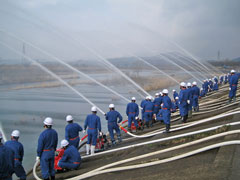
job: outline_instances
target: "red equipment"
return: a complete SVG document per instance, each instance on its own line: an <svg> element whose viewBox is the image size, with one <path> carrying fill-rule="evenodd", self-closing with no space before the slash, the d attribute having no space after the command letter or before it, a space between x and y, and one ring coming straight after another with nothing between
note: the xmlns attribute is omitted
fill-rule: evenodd
<svg viewBox="0 0 240 180"><path fill-rule="evenodd" d="M58 149L55 151L55 159L54 166L55 170L60 171L62 170L62 168L58 166L58 163L62 157L64 153L64 149L62 148Z"/></svg>

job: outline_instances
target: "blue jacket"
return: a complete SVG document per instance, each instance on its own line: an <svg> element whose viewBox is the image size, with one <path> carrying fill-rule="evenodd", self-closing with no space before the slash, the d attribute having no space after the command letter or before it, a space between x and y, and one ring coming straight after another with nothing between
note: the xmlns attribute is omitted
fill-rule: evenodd
<svg viewBox="0 0 240 180"><path fill-rule="evenodd" d="M199 97L200 95L200 91L199 87L195 86L192 87L193 96L195 96Z"/></svg>
<svg viewBox="0 0 240 180"><path fill-rule="evenodd" d="M180 95L175 91L174 90L173 97L174 99Z"/></svg>
<svg viewBox="0 0 240 180"><path fill-rule="evenodd" d="M55 151L57 147L58 141L58 135L56 131L54 129L48 128L49 129L45 129L40 135L38 141L38 143L37 154L40 158L44 150L53 150Z"/></svg>
<svg viewBox="0 0 240 180"><path fill-rule="evenodd" d="M229 80L229 83L230 87L235 86L237 86L238 82L238 78L239 78L237 74L234 74L234 76L233 74Z"/></svg>
<svg viewBox="0 0 240 180"><path fill-rule="evenodd" d="M74 163L79 163L81 162L81 158L80 154L75 146L69 146L64 152L64 154L59 162L59 163L63 162Z"/></svg>
<svg viewBox="0 0 240 180"><path fill-rule="evenodd" d="M12 175L14 172L14 151L10 148L0 143L0 179L7 179L7 177L12 176Z"/></svg>
<svg viewBox="0 0 240 180"><path fill-rule="evenodd" d="M14 158L20 161L21 162L22 162L24 154L24 149L22 144L16 140L9 140L11 141L7 141L5 144L5 146L9 147L10 148L14 151Z"/></svg>
<svg viewBox="0 0 240 180"><path fill-rule="evenodd" d="M106 116L106 120L108 120L108 124L113 123L119 123L122 121L122 117L120 113L118 111L112 110L108 112ZM119 119L119 121L117 122L117 119Z"/></svg>
<svg viewBox="0 0 240 180"><path fill-rule="evenodd" d="M159 106L159 108L162 102L162 97L161 96L156 98L155 98L153 102L155 106Z"/></svg>
<svg viewBox="0 0 240 180"><path fill-rule="evenodd" d="M88 126L88 129L99 129L97 130L101 131L101 124L100 117L95 114L92 114L88 115L85 121L84 127L85 131Z"/></svg>
<svg viewBox="0 0 240 180"><path fill-rule="evenodd" d="M188 94L188 98L191 102L193 98L193 91L192 87L191 87L187 89Z"/></svg>
<svg viewBox="0 0 240 180"><path fill-rule="evenodd" d="M144 104L148 101L145 99L141 101L140 107L142 107L143 109Z"/></svg>
<svg viewBox="0 0 240 180"><path fill-rule="evenodd" d="M138 105L134 102L130 102L132 103L128 103L126 110L126 115L128 116L130 114L135 114L135 116L138 116L139 114L139 110Z"/></svg>
<svg viewBox="0 0 240 180"><path fill-rule="evenodd" d="M162 109L166 109L165 108L169 110L171 109L172 105L171 98L170 100L169 96L165 95L164 97L163 95L163 101L162 102L163 104Z"/></svg>
<svg viewBox="0 0 240 180"><path fill-rule="evenodd" d="M79 131L82 131L83 130L81 126L79 124L75 123L70 123L66 126L65 131L65 136L66 140L72 139L78 137L79 135Z"/></svg>
<svg viewBox="0 0 240 180"><path fill-rule="evenodd" d="M150 101L148 101L144 104L143 111L143 112L147 112L145 111L150 112L154 110L154 103Z"/></svg>
<svg viewBox="0 0 240 180"><path fill-rule="evenodd" d="M183 106L186 105L187 105L187 101L189 96L188 94L188 90L186 89L181 89L180 93L179 94L179 104Z"/></svg>

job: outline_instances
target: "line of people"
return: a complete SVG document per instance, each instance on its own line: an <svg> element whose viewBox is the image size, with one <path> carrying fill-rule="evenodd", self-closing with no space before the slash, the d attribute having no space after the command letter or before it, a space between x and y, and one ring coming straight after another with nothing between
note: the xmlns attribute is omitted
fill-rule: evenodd
<svg viewBox="0 0 240 180"><path fill-rule="evenodd" d="M199 109L198 99L205 96L209 93L207 92L218 90L218 85L229 81L229 103L236 100L236 94L239 76L239 73L233 70L232 69L230 75L224 80L221 75L220 82L217 77L204 81L200 90L196 82L190 83L180 83L180 90L179 95L176 90L173 90L173 100L168 96L169 92L166 88L161 93L156 93L154 100L151 96L147 96L141 103L139 107L136 102L136 98L132 96L131 102L127 104L126 110L126 114L128 117L128 130L130 131L133 122L137 130L139 130L139 110L141 107L141 113L143 122L142 126L148 128L152 127L155 121L162 121L166 126L166 133L170 132L171 114L179 110L183 123L186 123L188 118L192 116L192 109L197 112ZM100 118L97 114L97 108L92 106L91 111L92 113L87 116L83 128L79 124L74 122L74 118L70 115L66 116L65 138L61 142L61 146L64 150L64 155L58 163L58 166L64 169L76 169L80 167L81 163L81 157L78 151L79 143L80 139L79 132L85 133L87 129L88 138L86 146L86 155L94 154L98 136L102 136L101 122ZM26 173L22 165L24 150L23 146L19 141L20 133L18 130L14 130L11 134L11 140L6 142L4 145L2 142L2 135L0 131L0 179L7 180L11 180L13 172L22 180L26 180ZM46 117L43 122L44 131L40 135L38 141L37 154L36 161L40 160L41 173L44 180L55 179L54 161L56 148L58 143L58 133L52 128L53 124L53 119L50 117ZM114 134L114 130L117 135L118 142L122 142L121 133L119 126L123 119L121 114L115 110L115 104L109 104L109 112L105 114L105 118L108 122L107 125L112 145L116 144Z"/></svg>

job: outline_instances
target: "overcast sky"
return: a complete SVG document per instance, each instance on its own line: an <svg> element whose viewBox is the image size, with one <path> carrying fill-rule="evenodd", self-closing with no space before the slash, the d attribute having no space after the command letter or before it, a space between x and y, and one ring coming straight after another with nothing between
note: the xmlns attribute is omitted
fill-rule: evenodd
<svg viewBox="0 0 240 180"><path fill-rule="evenodd" d="M240 56L240 0L0 0L0 29L14 34L18 37L32 43L45 50L63 59L69 60L82 59L91 59L96 57L81 45L89 47L103 56L108 58L126 56L133 53L142 56L150 56L162 52L180 50L171 42L175 42L201 59L217 59L217 50L220 50L221 58L234 58ZM17 50L22 51L22 42L0 32L0 41L9 45ZM26 50L28 55L35 58L47 58L46 56L26 44ZM18 57L1 45L0 46L0 58L13 58Z"/></svg>

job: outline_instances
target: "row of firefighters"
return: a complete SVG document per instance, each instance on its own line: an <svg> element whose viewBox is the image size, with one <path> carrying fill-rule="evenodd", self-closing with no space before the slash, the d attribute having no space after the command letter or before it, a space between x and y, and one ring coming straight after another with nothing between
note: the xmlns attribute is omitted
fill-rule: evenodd
<svg viewBox="0 0 240 180"><path fill-rule="evenodd" d="M198 87L196 82L190 83L180 83L180 90L179 94L173 89L173 102L168 95L169 93L167 89L155 94L155 98L152 102L152 97L148 96L141 102L140 107L136 102L136 98L132 97L131 102L127 104L126 113L128 117L128 128L131 132L131 126L133 122L137 130L139 130L139 110L140 108L143 121L142 127L152 127L154 121L162 121L166 126L165 132L168 133L170 129L170 125L171 113L179 109L182 118L182 122L186 123L188 118L192 113L192 109L195 111L199 111L199 106L198 102L199 98L206 96L209 91L218 90L218 85L229 82L229 102L236 99L236 94L239 75L233 69L230 75L221 76L219 79L217 77L204 81L201 89ZM78 133L81 131L85 132L87 129L88 138L86 146L86 154L94 155L98 135L102 135L101 123L100 118L97 114L97 107L91 107L91 114L87 116L83 128L77 123L73 121L73 117L70 115L66 116L67 125L65 129L65 139L61 141L61 148L64 149L64 153L59 161L58 160L57 166L63 169L77 169L81 163L81 157L78 150L80 138ZM4 144L2 142L2 135L0 131L0 179L5 180L11 180L13 172L22 180L26 180L26 174L22 164L24 153L23 145L19 141L20 133L18 130L14 130L11 135L11 139ZM54 180L55 178L54 158L58 142L58 133L52 128L53 124L53 118L47 117L43 122L45 130L41 133L38 140L37 154L36 161L40 160L41 173L44 180L50 179ZM122 116L115 108L114 104L109 104L109 112L104 116L108 122L108 129L113 146L117 143L114 137L114 130L116 131L118 142L122 142L120 128L122 120Z"/></svg>

